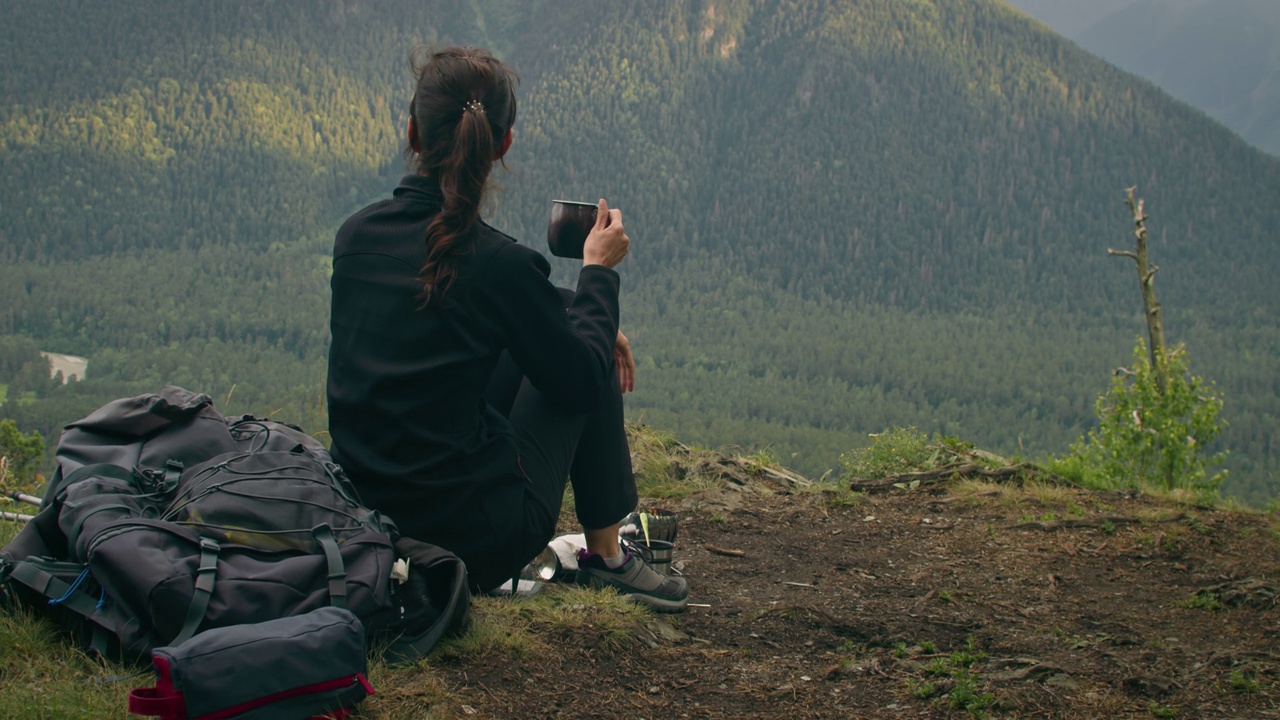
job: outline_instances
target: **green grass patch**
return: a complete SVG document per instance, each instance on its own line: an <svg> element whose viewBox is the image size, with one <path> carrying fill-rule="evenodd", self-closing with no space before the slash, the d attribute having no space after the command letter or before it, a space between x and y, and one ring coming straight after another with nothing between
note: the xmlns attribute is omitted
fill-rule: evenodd
<svg viewBox="0 0 1280 720"><path fill-rule="evenodd" d="M1247 671L1238 670L1231 672L1228 678L1228 684L1233 692L1241 694L1253 694L1261 691L1261 685L1258 678L1258 674L1253 671Z"/></svg>
<svg viewBox="0 0 1280 720"><path fill-rule="evenodd" d="M0 547L6 545L14 539L22 529L23 524L18 522L4 520L0 520ZM21 504L0 502L0 508L7 512L18 512L26 514L30 514L29 510L24 510ZM36 509L32 507L31 510Z"/></svg>
<svg viewBox="0 0 1280 720"><path fill-rule="evenodd" d="M5 609L0 614L0 673L4 680L0 685L0 717L58 720L128 718L127 695L134 687L150 684L151 676L144 675L132 680L107 682L103 680L131 675L138 671L124 666L98 662L71 646L52 625L19 610Z"/></svg>
<svg viewBox="0 0 1280 720"><path fill-rule="evenodd" d="M1222 608L1222 603L1219 597L1213 592L1206 590L1200 590L1184 603L1184 607L1191 609L1203 609L1212 612L1216 611Z"/></svg>
<svg viewBox="0 0 1280 720"><path fill-rule="evenodd" d="M712 479L703 477L693 471L698 455L711 453L693 449L681 444L670 434L642 424L628 423L627 429L633 461L633 470L639 492L642 497L658 499L676 499L686 497L700 491L711 489L717 483Z"/></svg>

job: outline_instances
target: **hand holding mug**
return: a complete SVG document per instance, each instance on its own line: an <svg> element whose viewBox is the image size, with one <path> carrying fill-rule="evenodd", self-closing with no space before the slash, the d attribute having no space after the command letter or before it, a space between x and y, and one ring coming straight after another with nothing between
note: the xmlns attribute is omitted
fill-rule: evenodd
<svg viewBox="0 0 1280 720"><path fill-rule="evenodd" d="M583 247L583 265L600 264L612 269L622 262L629 249L629 239L624 230L621 211L617 209L610 209L603 198L598 202L595 223L587 237Z"/></svg>

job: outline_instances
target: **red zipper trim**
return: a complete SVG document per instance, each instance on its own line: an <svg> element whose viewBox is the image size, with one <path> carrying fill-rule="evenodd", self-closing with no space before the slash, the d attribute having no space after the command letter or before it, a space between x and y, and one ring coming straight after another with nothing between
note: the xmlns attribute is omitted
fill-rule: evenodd
<svg viewBox="0 0 1280 720"><path fill-rule="evenodd" d="M374 689L363 673L358 673L354 676L348 676L306 686L292 688L226 708L216 712L199 716L193 720L229 720L237 715L287 699L303 695L327 692L344 688L357 683L361 684L370 695L374 694ZM338 712L337 708L332 712Z"/></svg>

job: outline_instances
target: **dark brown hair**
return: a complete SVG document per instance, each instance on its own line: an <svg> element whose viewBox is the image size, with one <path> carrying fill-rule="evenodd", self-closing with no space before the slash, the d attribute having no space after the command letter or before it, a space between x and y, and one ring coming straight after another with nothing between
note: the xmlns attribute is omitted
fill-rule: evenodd
<svg viewBox="0 0 1280 720"><path fill-rule="evenodd" d="M468 236L478 219L493 161L516 117L515 86L519 79L512 70L486 50L469 47L449 47L434 52L426 48L414 49L411 64L418 83L410 108L416 128L417 149L405 149L417 173L437 181L443 196L442 210L431 220L425 235L429 256L418 274L423 286L422 297L425 306L445 293L456 275L456 257L470 250Z"/></svg>

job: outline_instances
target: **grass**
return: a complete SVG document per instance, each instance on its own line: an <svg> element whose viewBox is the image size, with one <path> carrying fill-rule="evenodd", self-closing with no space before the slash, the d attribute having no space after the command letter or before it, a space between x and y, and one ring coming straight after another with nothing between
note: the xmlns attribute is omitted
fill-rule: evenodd
<svg viewBox="0 0 1280 720"><path fill-rule="evenodd" d="M853 491L845 482L823 482L813 484L809 490L820 494L823 504L828 508L855 507L861 504L865 498L865 493Z"/></svg>
<svg viewBox="0 0 1280 720"><path fill-rule="evenodd" d="M961 710L976 718L988 718L987 711L998 703L994 694L981 691L979 675L973 668L986 659L988 654L978 649L973 638L968 638L963 648L958 649L945 656L933 657L919 669L928 677L939 678L937 682L927 679L907 678L906 685L908 694L915 699L935 698L935 705L944 705L955 710ZM916 648L908 649L904 641L895 646L894 656L901 658L916 649L930 655L935 652L933 642L923 642ZM943 681L950 681L950 688L943 690Z"/></svg>
<svg viewBox="0 0 1280 720"><path fill-rule="evenodd" d="M696 466L695 457L701 455L710 455L711 451L701 451L689 448L681 444L670 434L641 424L628 423L627 428L633 461L633 470L640 496L657 499L679 499L716 486L715 479L703 477L692 471Z"/></svg>
<svg viewBox="0 0 1280 720"><path fill-rule="evenodd" d="M1215 494L1201 490L1180 487L1171 489L1156 485L1142 487L1143 492L1151 497L1184 507L1193 507L1208 506L1215 507L1223 501Z"/></svg>
<svg viewBox="0 0 1280 720"><path fill-rule="evenodd" d="M1010 494L1010 488L1004 485L984 480L978 480L965 478L953 483L948 487L952 494L958 498L960 503L968 507L982 505L989 499L994 498L998 500L1004 498Z"/></svg>
<svg viewBox="0 0 1280 720"><path fill-rule="evenodd" d="M1202 609L1212 612L1216 611L1222 608L1222 603L1219 597L1213 592L1206 590L1201 590L1191 596L1187 601L1183 603L1184 607L1191 609Z"/></svg>
<svg viewBox="0 0 1280 720"><path fill-rule="evenodd" d="M1023 485L1023 491L1026 496L1043 505L1067 505L1077 498L1078 493L1073 487L1047 483L1036 480L1030 480Z"/></svg>
<svg viewBox="0 0 1280 720"><path fill-rule="evenodd" d="M1231 673L1228 678L1228 684L1233 692L1241 694L1251 694L1261 692L1261 686L1256 672L1236 670Z"/></svg>
<svg viewBox="0 0 1280 720"><path fill-rule="evenodd" d="M22 523L0 520L0 546L6 545L16 537L23 527ZM29 512L28 510L24 510L22 506L12 503L8 503L0 502L0 508L4 508L5 512Z"/></svg>
<svg viewBox="0 0 1280 720"><path fill-rule="evenodd" d="M938 694L937 686L934 683L925 681L919 681L909 678L907 681L908 692L913 698L920 699L930 699Z"/></svg>
<svg viewBox="0 0 1280 720"><path fill-rule="evenodd" d="M1180 510L1163 505L1136 508L1130 513L1144 525L1164 523L1185 514Z"/></svg>
<svg viewBox="0 0 1280 720"><path fill-rule="evenodd" d="M123 666L99 663L71 646L53 626L24 612L6 609L0 612L0 673L4 680L0 687L0 717L42 719L81 718L128 718L127 695L134 687L150 684L151 677L143 676L132 681L102 682L105 678L128 676L136 671Z"/></svg>

